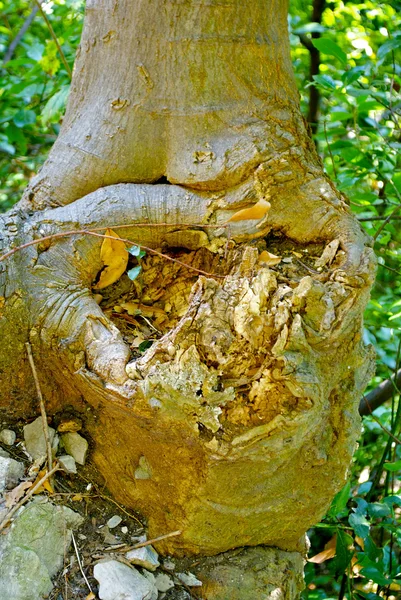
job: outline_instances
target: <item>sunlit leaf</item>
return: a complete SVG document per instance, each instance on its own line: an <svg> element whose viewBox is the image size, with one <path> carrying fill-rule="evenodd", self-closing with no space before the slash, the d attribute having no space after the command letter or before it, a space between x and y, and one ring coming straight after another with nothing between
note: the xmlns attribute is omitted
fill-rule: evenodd
<svg viewBox="0 0 401 600"><path fill-rule="evenodd" d="M314 46L321 52L326 54L330 56L333 56L340 60L345 65L347 61L347 55L336 43L329 39L321 37L322 38L312 39L311 41Z"/></svg>
<svg viewBox="0 0 401 600"><path fill-rule="evenodd" d="M133 281L138 277L142 269L143 268L139 265L134 267L128 271L127 272L128 277Z"/></svg>
<svg viewBox="0 0 401 600"><path fill-rule="evenodd" d="M124 272L127 266L129 254L126 249L125 244L113 230L107 228L105 235L111 236L116 239L106 238L104 239L101 247L100 256L101 259L105 268L101 272L99 280L97 284L93 286L96 289L102 289L112 284L118 280Z"/></svg>

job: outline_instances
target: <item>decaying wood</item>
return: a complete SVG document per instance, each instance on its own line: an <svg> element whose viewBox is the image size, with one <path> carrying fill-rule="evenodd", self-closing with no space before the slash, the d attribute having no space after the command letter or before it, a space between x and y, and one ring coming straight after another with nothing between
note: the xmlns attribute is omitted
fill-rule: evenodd
<svg viewBox="0 0 401 600"><path fill-rule="evenodd" d="M115 323L114 300L98 305L91 290L101 267L99 238L73 235L27 247L0 263L0 333L6 351L0 352L0 368L4 374L0 403L15 415L35 411L23 345L28 338L34 349L50 414L69 406L81 413L87 435L93 440L93 458L116 499L145 513L152 538L166 531L182 530L182 535L160 541L159 550L175 554L214 554L240 546L271 545L286 551L303 551L305 531L323 515L335 493L342 487L359 432L358 402L372 371L373 353L362 342L362 316L374 275L375 263L371 246L340 193L325 176L300 115L286 35L286 3L278 0L207 2L137 2L129 4L107 0L88 0L86 22L62 131L45 166L29 186L21 204L2 218L2 252L33 239L64 231L129 224L119 235L167 253L184 252L191 264L208 272L215 267L223 279L195 275L149 254L144 261L142 288L122 303L149 307L145 316L156 330L154 344L141 355L133 353ZM284 260L270 267L263 263L268 251ZM253 219L251 209L258 203L271 209ZM160 311L168 316L157 328L153 323ZM238 213L247 220L231 219Z"/></svg>

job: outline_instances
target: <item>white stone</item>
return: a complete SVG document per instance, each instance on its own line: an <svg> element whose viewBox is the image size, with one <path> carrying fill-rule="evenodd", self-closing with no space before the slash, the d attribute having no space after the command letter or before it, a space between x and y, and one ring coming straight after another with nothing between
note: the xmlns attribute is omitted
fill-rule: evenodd
<svg viewBox="0 0 401 600"><path fill-rule="evenodd" d="M61 438L66 452L72 456L78 464L83 465L85 464L86 457L88 449L88 444L86 440L76 432L70 432L62 435Z"/></svg>
<svg viewBox="0 0 401 600"><path fill-rule="evenodd" d="M163 593L174 587L174 585L173 581L167 574L163 573L159 573L156 577L155 584L158 590L159 591Z"/></svg>
<svg viewBox="0 0 401 600"><path fill-rule="evenodd" d="M58 461L63 470L67 472L67 473L76 474L77 472L76 464L75 459L71 456L67 454L58 457Z"/></svg>
<svg viewBox="0 0 401 600"><path fill-rule="evenodd" d="M45 438L43 428L42 418L38 417L35 421L25 426L23 430L25 445L28 452L34 459L47 456L47 451ZM48 426L48 434L51 445L55 435L55 430Z"/></svg>
<svg viewBox="0 0 401 600"><path fill-rule="evenodd" d="M150 571L155 571L160 564L158 560L158 555L152 546L145 546L145 547L134 549L126 553L125 557L133 564L140 566Z"/></svg>
<svg viewBox="0 0 401 600"><path fill-rule="evenodd" d="M107 526L111 529L116 527L121 523L122 519L120 516L116 515L112 516L107 522Z"/></svg>
<svg viewBox="0 0 401 600"><path fill-rule="evenodd" d="M151 600L154 591L154 587L150 581L140 574L137 570L115 560L105 562L97 563L94 568L94 576L99 583L99 598L102 600Z"/></svg>
<svg viewBox="0 0 401 600"><path fill-rule="evenodd" d="M198 587L202 586L202 582L195 577L196 576L191 573L186 572L188 573L177 573L176 575L177 579L186 585L190 587Z"/></svg>
<svg viewBox="0 0 401 600"><path fill-rule="evenodd" d="M13 430L7 429L5 429L0 432L0 442L1 442L7 445L13 445L16 439L16 434Z"/></svg>
<svg viewBox="0 0 401 600"><path fill-rule="evenodd" d="M11 458L6 458L0 455L0 492L4 491L5 488L9 489L13 487L17 484L19 480L24 474L25 468L23 464Z"/></svg>

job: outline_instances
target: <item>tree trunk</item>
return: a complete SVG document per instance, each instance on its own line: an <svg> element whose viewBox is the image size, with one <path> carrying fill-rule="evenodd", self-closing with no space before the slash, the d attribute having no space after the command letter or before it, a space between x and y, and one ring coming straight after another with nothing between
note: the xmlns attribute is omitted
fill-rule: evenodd
<svg viewBox="0 0 401 600"><path fill-rule="evenodd" d="M327 179L301 117L291 67L286 23L287 5L280 0L151 0L87 0L85 25L62 129L45 165L30 184L19 206L2 218L3 250L62 231L126 225L118 235L175 257L214 276L200 275L149 251L143 261L143 301L169 314L161 336L141 357L134 358L121 333L94 300L91 287L102 267L99 238L81 234L30 245L0 262L1 336L2 405L16 416L37 411L23 342L31 340L51 414L72 406L84 415L86 431L93 441L93 459L117 499L147 515L151 537L179 529L183 533L160 544L162 553L211 555L241 546L272 545L286 552L303 552L305 531L323 515L335 493L342 487L359 431L358 401L372 371L373 355L362 343L362 316L374 275L374 257L368 241L341 195ZM237 212L268 201L272 206L266 214ZM286 258L279 264L271 267L265 249ZM296 598L295 587L283 597ZM330 242L321 262L315 262Z"/></svg>

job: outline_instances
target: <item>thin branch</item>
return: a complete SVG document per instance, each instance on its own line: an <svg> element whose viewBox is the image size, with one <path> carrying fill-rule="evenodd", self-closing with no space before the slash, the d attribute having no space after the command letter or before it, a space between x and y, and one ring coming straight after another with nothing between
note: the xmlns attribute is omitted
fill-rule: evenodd
<svg viewBox="0 0 401 600"><path fill-rule="evenodd" d="M78 549L76 542L75 537L72 531L71 530L72 539L78 563L81 573L90 592L93 593L92 589L86 576L84 572Z"/></svg>
<svg viewBox="0 0 401 600"><path fill-rule="evenodd" d="M383 230L386 226L392 219L395 213L399 211L401 208L401 204L400 202L386 218L384 222L382 224L378 229L373 237L374 241L376 241L378 237Z"/></svg>
<svg viewBox="0 0 401 600"><path fill-rule="evenodd" d="M34 0L41 14L56 45L60 55L62 61L71 80L72 78L72 72L70 67L66 59L63 51L57 37L51 24L47 16L42 7L40 0Z"/></svg>
<svg viewBox="0 0 401 600"><path fill-rule="evenodd" d="M52 468L53 458L51 445L49 437L47 418L43 397L38 376L36 368L33 357L31 344L27 341L25 344L27 351L28 357L32 372L38 397L42 421L43 432L46 445L47 453L48 470L50 471Z"/></svg>
<svg viewBox="0 0 401 600"><path fill-rule="evenodd" d="M397 388L401 387L401 370L400 368L394 376L382 382L375 388L361 399L359 406L359 415L364 416L369 415L377 408L392 397L395 385Z"/></svg>
<svg viewBox="0 0 401 600"><path fill-rule="evenodd" d="M31 246L37 245L44 241L48 241L74 235L89 235L105 239L110 239L115 241L115 237L103 234L97 233L96 230L75 230L64 232L54 234L33 240L12 249L0 257L0 262L5 260L17 252ZM118 238L126 244L135 245L148 252L152 253L165 259L179 264L188 269L209 277L224 279L225 276L206 272L191 266L184 262L169 256L156 250L140 244L132 240L124 238ZM105 227L100 228L100 230L108 229Z"/></svg>
<svg viewBox="0 0 401 600"><path fill-rule="evenodd" d="M57 464L49 471L38 481L36 485L32 487L24 497L12 508L8 512L0 523L0 531L3 530L10 520L13 515L18 511L21 506L25 504L32 495L60 468L58 464Z"/></svg>
<svg viewBox="0 0 401 600"><path fill-rule="evenodd" d="M25 20L21 28L16 35L10 44L4 56L3 61L3 67L10 61L17 47L21 41L23 37L33 21L39 9L37 5L33 6L33 7L31 12Z"/></svg>
<svg viewBox="0 0 401 600"><path fill-rule="evenodd" d="M129 546L125 544L120 545L119 547L115 547L104 550L107 552L114 552L118 551L120 553L125 553L130 551L136 549L148 546L158 542L169 538L178 536L182 534L182 530L178 530L143 542L140 542L134 545Z"/></svg>
<svg viewBox="0 0 401 600"><path fill-rule="evenodd" d="M373 216L371 217L356 217L359 219L357 220L361 222L380 221L385 220L388 218L385 216ZM401 216L394 216L393 215L392 220L401 220ZM357 206L362 206L360 205L359 205Z"/></svg>

